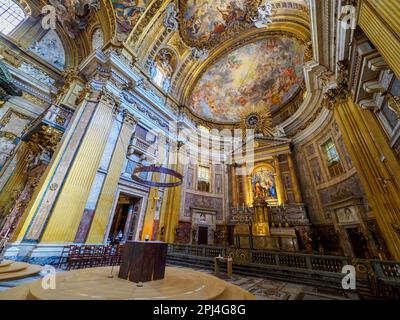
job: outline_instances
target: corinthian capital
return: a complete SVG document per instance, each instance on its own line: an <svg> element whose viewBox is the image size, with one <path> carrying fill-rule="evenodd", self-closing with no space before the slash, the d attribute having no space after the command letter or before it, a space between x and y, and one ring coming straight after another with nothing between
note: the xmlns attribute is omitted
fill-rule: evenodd
<svg viewBox="0 0 400 320"><path fill-rule="evenodd" d="M323 100L323 107L327 108L328 110L332 110L335 106L346 101L348 96L349 96L349 92L346 87L345 87L341 85L337 85L339 86L330 89L325 92Z"/></svg>
<svg viewBox="0 0 400 320"><path fill-rule="evenodd" d="M138 123L138 119L131 113L127 110L124 110L124 122L132 126L134 126Z"/></svg>
<svg viewBox="0 0 400 320"><path fill-rule="evenodd" d="M346 101L350 93L348 89L348 76L349 74L347 64L345 61L339 61L337 65L338 66L337 73L336 82L325 90L323 102L323 106L330 110L331 110L337 105Z"/></svg>

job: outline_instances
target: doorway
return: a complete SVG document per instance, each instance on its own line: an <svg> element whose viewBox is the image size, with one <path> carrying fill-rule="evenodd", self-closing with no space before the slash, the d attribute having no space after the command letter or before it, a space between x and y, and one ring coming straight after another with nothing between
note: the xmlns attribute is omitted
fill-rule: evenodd
<svg viewBox="0 0 400 320"><path fill-rule="evenodd" d="M361 237L360 233L357 228L348 228L347 231L348 236L353 250L353 252L356 258L360 258L364 259L369 258L366 256L365 247L366 245Z"/></svg>
<svg viewBox="0 0 400 320"><path fill-rule="evenodd" d="M208 227L199 227L198 242L199 245L208 245Z"/></svg>
<svg viewBox="0 0 400 320"><path fill-rule="evenodd" d="M141 202L141 198L138 198L127 195L121 194L118 201L114 214L111 226L108 237L108 242L114 243L119 242L124 242L128 240L135 240Z"/></svg>

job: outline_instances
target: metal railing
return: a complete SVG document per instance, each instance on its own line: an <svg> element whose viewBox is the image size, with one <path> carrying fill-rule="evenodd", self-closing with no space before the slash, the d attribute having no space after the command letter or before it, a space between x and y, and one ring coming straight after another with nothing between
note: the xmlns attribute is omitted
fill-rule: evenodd
<svg viewBox="0 0 400 320"><path fill-rule="evenodd" d="M282 252L250 249L242 249L230 247L202 246L181 244L169 244L169 254L182 254L199 257L209 258L213 258L219 255L224 256L231 256L236 264L249 265L273 265L283 267L329 272L337 273L341 273L343 266L351 263L350 262L351 258L335 256L316 255L299 253Z"/></svg>
<svg viewBox="0 0 400 320"><path fill-rule="evenodd" d="M203 258L210 261L217 256L231 256L235 265L275 268L277 270L284 270L291 271L298 274L311 273L321 276L336 277L341 277L343 267L347 265L351 265L355 266L357 274L357 280L362 282L371 288L372 295L385 298L392 297L397 297L400 291L400 262L362 259L356 259L349 257L308 254L299 253L235 248L231 247L202 246L183 244L170 244L168 251L169 256L176 256L183 255Z"/></svg>

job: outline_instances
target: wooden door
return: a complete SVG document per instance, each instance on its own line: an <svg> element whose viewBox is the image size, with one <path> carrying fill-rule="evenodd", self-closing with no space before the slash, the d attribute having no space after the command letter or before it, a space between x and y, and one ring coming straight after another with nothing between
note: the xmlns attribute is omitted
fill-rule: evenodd
<svg viewBox="0 0 400 320"><path fill-rule="evenodd" d="M198 242L199 245L207 245L208 243L208 227L199 227Z"/></svg>

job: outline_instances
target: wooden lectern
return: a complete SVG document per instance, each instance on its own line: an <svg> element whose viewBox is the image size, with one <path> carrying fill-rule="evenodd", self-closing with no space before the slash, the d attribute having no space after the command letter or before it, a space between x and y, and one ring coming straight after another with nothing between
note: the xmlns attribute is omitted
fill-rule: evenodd
<svg viewBox="0 0 400 320"><path fill-rule="evenodd" d="M162 242L142 241L126 241L122 255L122 260L119 273L119 278L131 281L137 283L164 279L168 245Z"/></svg>

